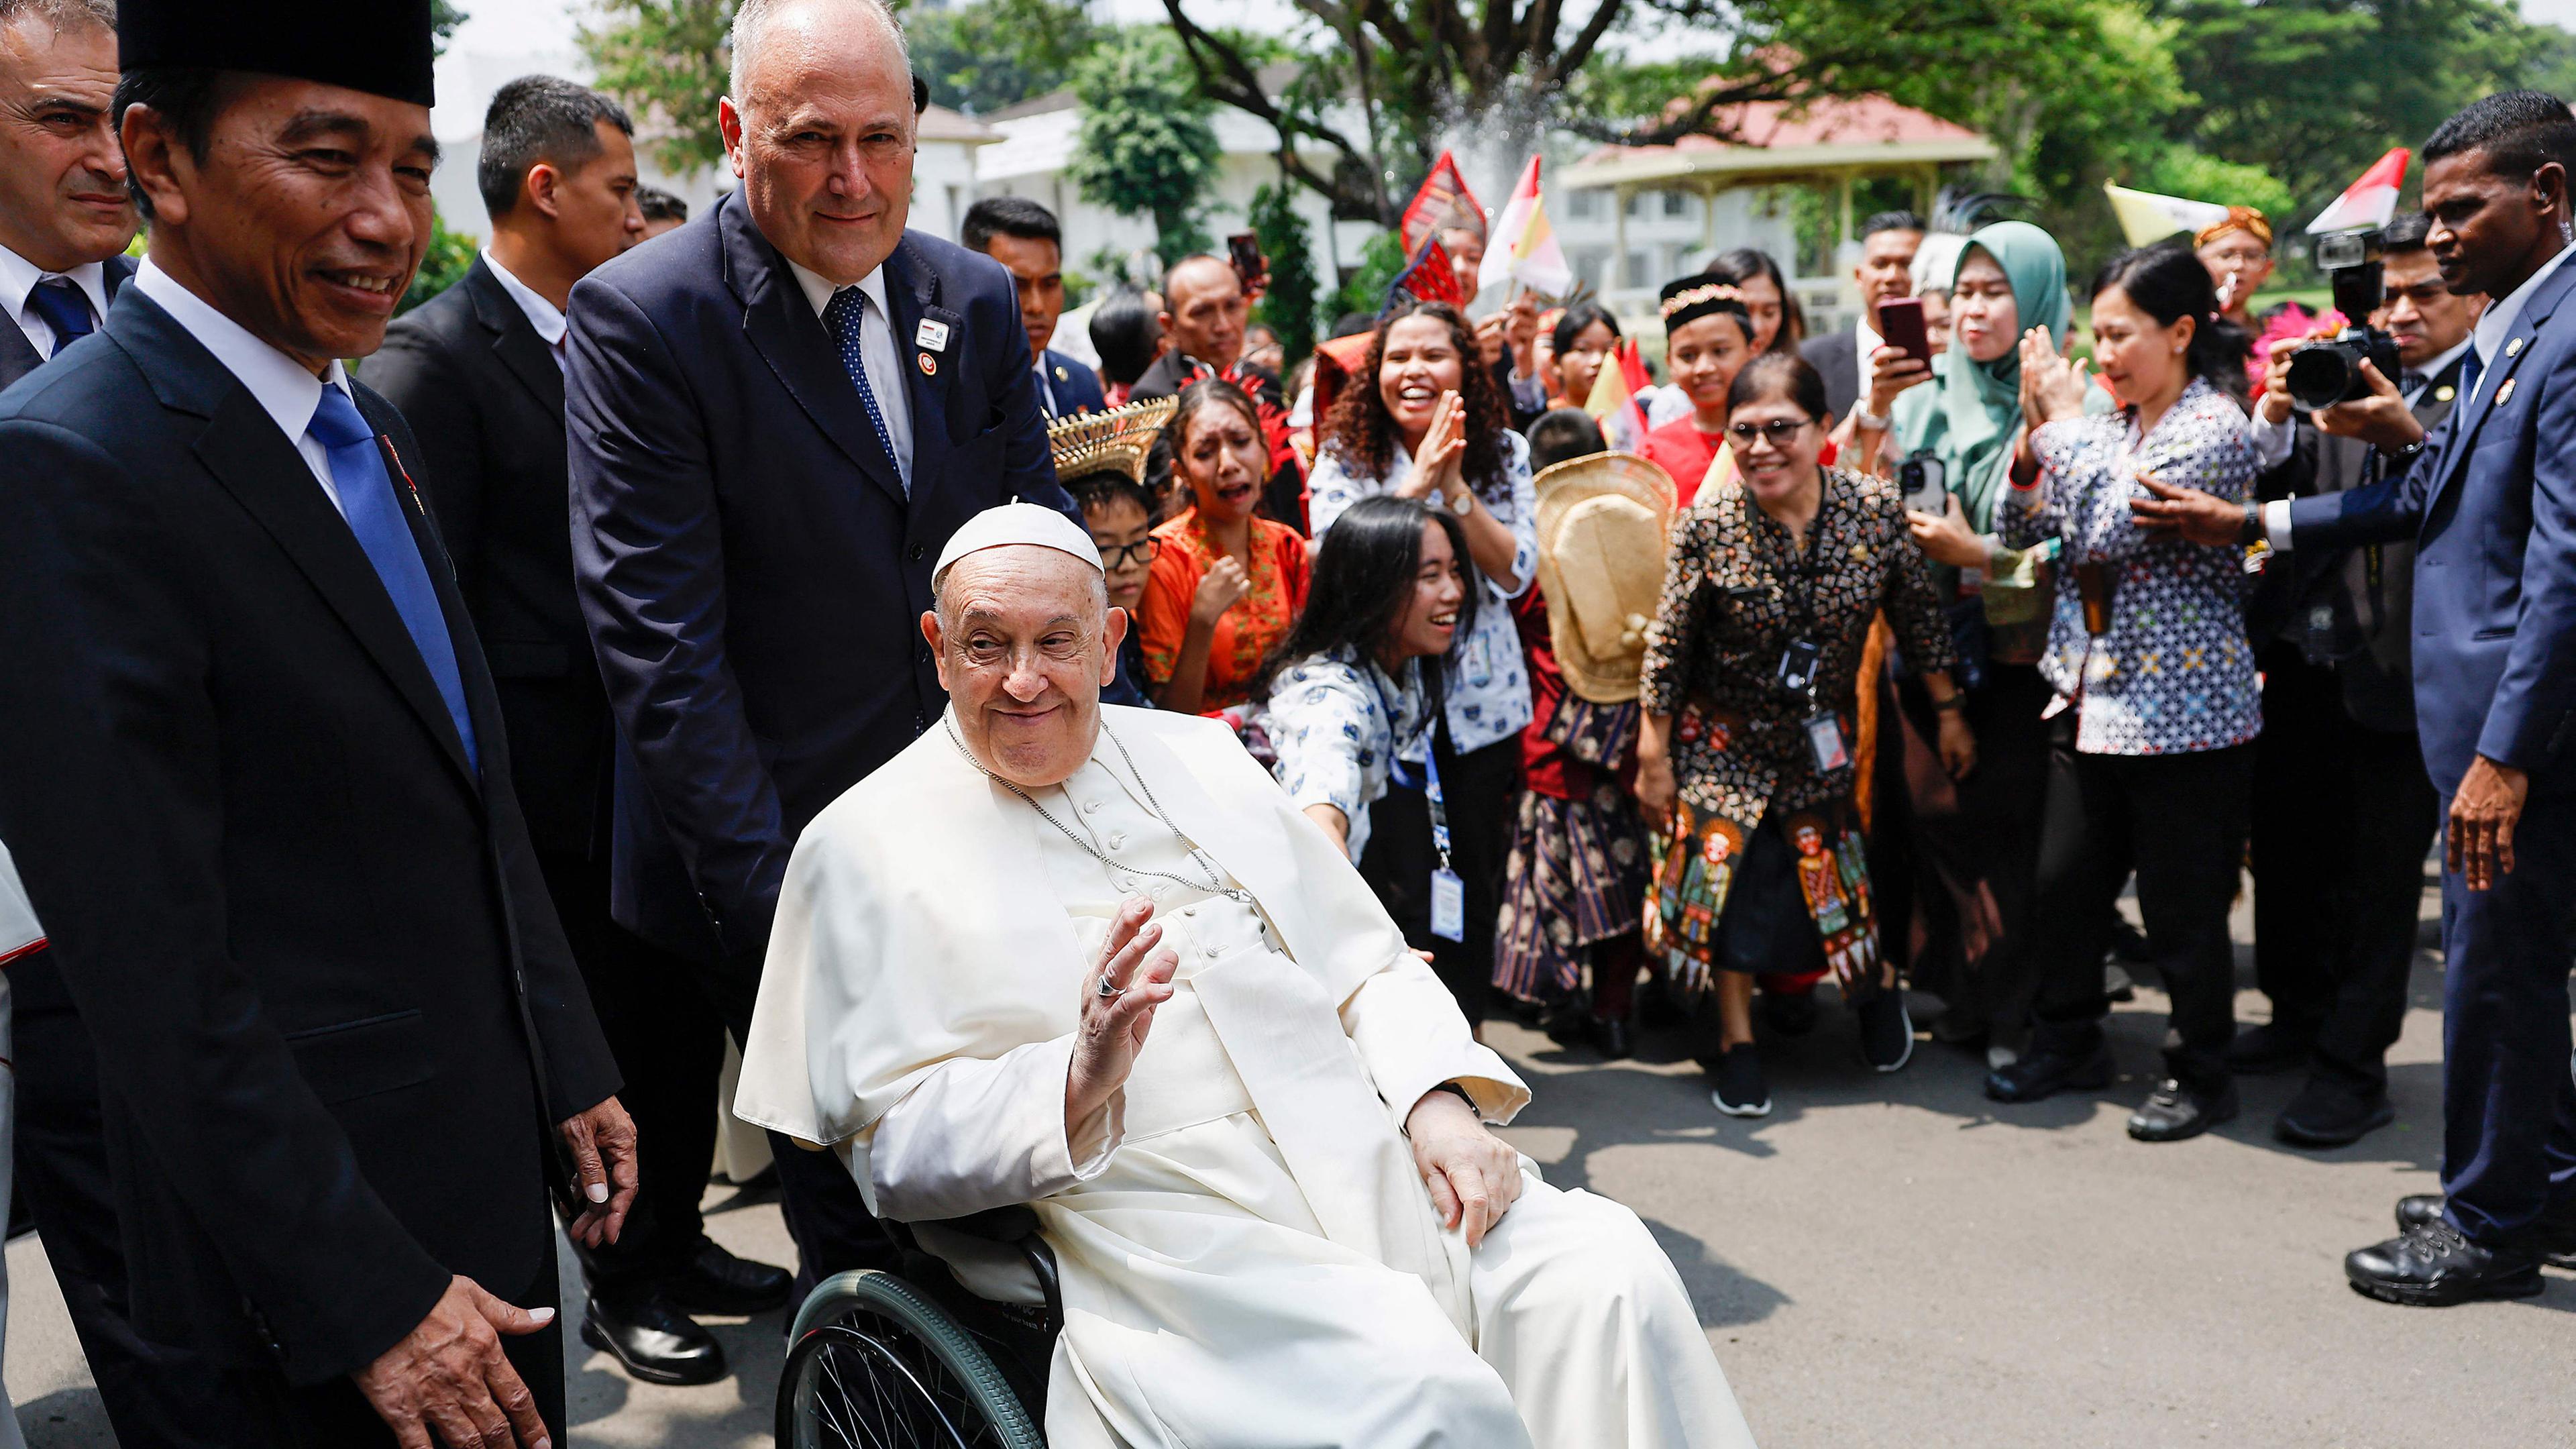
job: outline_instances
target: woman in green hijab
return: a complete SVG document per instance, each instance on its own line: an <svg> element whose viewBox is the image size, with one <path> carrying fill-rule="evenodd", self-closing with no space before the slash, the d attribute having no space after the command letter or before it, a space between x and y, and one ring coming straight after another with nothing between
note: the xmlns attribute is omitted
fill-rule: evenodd
<svg viewBox="0 0 2576 1449"><path fill-rule="evenodd" d="M1991 1062L2005 1061L2026 1035L2037 975L2025 942L2047 761L2047 736L2041 716L2053 693L2036 668L2045 644L2053 579L2043 552L2006 549L1994 532L1994 507L2016 469L2034 467L2024 447L2019 342L2028 328L2044 326L2063 348L2071 320L2063 254L2047 232L2023 221L1986 225L1967 239L1950 278L1953 341L1925 379L1882 368L1864 412L1891 418L1885 472L1894 473L1907 458L1938 460L1949 497L1943 514L1915 511L1910 519L1917 543L1936 565L1936 586L1950 610L1968 722L1983 746L1978 770L1963 782L1904 767L1916 744L1938 738L1924 687L1899 670L1893 695L1900 729L1879 752L1883 801L1874 835L1902 834L1896 853L1913 858L1913 896L1929 927L1926 958L1911 963L1913 979L1950 1006L1934 1033L1959 1043L1988 1042Z"/></svg>

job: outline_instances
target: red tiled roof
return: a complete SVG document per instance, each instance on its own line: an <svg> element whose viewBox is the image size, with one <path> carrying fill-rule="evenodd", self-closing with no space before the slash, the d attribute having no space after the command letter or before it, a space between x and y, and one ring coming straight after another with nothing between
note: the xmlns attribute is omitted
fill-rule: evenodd
<svg viewBox="0 0 2576 1449"><path fill-rule="evenodd" d="M1598 148L1584 159L1594 161L1616 157L1638 159L1664 153L1742 148L1779 149L1832 145L1854 146L1982 139L1974 131L1878 94L1820 99L1798 103L1783 101L1752 101L1721 107L1711 115L1711 130L1736 140L1720 139L1720 135L1687 135L1670 145Z"/></svg>

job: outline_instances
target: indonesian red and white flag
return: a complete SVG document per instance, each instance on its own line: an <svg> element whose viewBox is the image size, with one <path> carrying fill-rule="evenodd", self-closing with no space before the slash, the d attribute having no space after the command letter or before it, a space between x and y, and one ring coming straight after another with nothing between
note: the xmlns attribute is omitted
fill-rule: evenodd
<svg viewBox="0 0 2576 1449"><path fill-rule="evenodd" d="M1540 189L1540 158L1532 156L1511 198L1494 225L1478 275L1480 291L1507 277L1536 293L1557 297L1573 289L1574 274L1544 212Z"/></svg>
<svg viewBox="0 0 2576 1449"><path fill-rule="evenodd" d="M2401 147L2389 150L2304 229L2311 235L2362 228L2385 228L2393 218L2410 155L2409 149Z"/></svg>

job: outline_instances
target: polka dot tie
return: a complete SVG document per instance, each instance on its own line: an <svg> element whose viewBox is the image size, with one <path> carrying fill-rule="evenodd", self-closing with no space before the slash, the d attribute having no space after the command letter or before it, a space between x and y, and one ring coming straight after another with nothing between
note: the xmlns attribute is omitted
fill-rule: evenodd
<svg viewBox="0 0 2576 1449"><path fill-rule="evenodd" d="M885 421L872 388L863 361L861 343L866 313L865 296L857 286L838 289L827 304L822 320L837 339L841 363L853 384L884 457L908 495L909 481L890 447Z"/></svg>

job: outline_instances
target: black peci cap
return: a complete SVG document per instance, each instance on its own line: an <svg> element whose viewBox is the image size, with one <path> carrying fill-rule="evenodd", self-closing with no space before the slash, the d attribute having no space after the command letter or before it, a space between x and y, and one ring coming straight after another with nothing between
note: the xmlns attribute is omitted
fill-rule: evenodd
<svg viewBox="0 0 2576 1449"><path fill-rule="evenodd" d="M128 72L150 68L202 68L270 74L324 83L425 106L434 104L434 47L428 0L123 0L119 0L117 28L121 67Z"/></svg>

